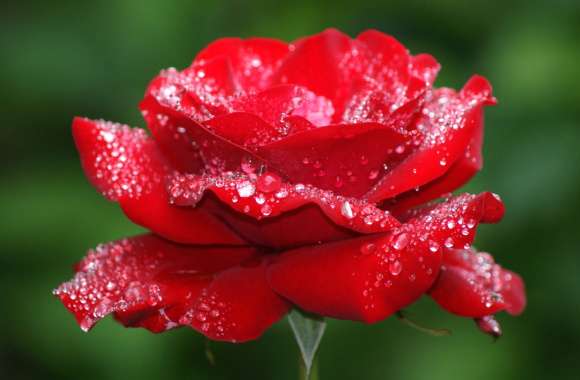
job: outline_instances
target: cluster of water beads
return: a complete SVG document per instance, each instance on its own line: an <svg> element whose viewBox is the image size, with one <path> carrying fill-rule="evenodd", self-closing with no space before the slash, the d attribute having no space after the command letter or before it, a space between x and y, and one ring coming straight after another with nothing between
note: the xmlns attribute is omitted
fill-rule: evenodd
<svg viewBox="0 0 580 380"><path fill-rule="evenodd" d="M388 211L383 211L367 201L356 198L340 196L329 190L323 190L310 185L300 183L294 184L284 183L278 175L272 172L265 172L261 174L250 175L238 172L226 172L218 176L177 174L173 177L168 188L170 199L173 203L180 205L195 206L202 198L206 190L212 191L223 201L238 211L245 213L259 219L266 217L278 215L283 212L296 208L307 203L316 203L333 220L339 224L346 225L361 232L377 232L387 230L399 224Z"/></svg>
<svg viewBox="0 0 580 380"><path fill-rule="evenodd" d="M198 327L204 335L209 333L218 338L222 337L229 331L236 328L237 324L226 317L231 310L231 308L227 303L220 301L216 294L210 293L207 289L203 289L198 298L191 308L178 320L181 325L192 325Z"/></svg>
<svg viewBox="0 0 580 380"><path fill-rule="evenodd" d="M385 238L362 243L359 248L358 254L362 258L373 254L379 259L380 267L366 282L362 294L368 301L365 308L373 308L379 289L389 289L396 284L398 289L402 286L413 286L414 281L426 286L431 284L439 270L440 263L439 258L451 249L465 249L465 255L470 255L469 259L478 262L478 275L489 278L492 282L485 286L488 290L491 286L495 291L480 292L484 300L486 307L491 307L492 303L501 301L499 279L500 272L498 267L490 267L493 261L489 255L479 254L476 258L471 251L471 244L478 221L475 217L479 213L476 196L472 195L463 195L449 200L419 215L414 219L395 229ZM474 281L473 285L481 285L481 281Z"/></svg>
<svg viewBox="0 0 580 380"><path fill-rule="evenodd" d="M145 131L139 128L132 128L125 125L100 120L94 122L95 126L91 131L94 135L95 140L92 153L93 159L94 177L97 185L108 199L116 200L122 197L137 198L142 194L150 192L153 185L160 182L162 178L156 170L152 161L152 143Z"/></svg>
<svg viewBox="0 0 580 380"><path fill-rule="evenodd" d="M81 328L87 332L96 322L112 312L125 311L136 305L147 305L153 309L163 302L162 290L156 283L147 283L144 279L150 278L163 259L163 254L155 255L136 255L135 253L142 250L141 243L135 240L124 239L116 242L102 245L90 251L80 264L76 275L72 280L63 284L53 291L77 317Z"/></svg>
<svg viewBox="0 0 580 380"><path fill-rule="evenodd" d="M492 256L485 252L478 252L473 249L466 249L460 252L461 257L465 263L464 265L469 268L471 276L467 280L468 284L472 286L474 294L479 294L481 304L488 309L494 306L495 304L504 302L504 298L502 294L510 284L512 279L511 273L503 270L500 265L496 264Z"/></svg>

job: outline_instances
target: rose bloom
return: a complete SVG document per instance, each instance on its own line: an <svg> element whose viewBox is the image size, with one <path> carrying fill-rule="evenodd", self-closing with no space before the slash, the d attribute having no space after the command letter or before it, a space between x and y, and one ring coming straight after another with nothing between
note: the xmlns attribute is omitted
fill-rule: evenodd
<svg viewBox="0 0 580 380"><path fill-rule="evenodd" d="M85 174L96 189L119 206L130 220L152 232L97 246L75 268L76 276L53 291L86 331L109 313L126 327L143 327L156 333L187 325L213 340L240 342L255 339L294 307L322 316L371 323L381 321L427 294L443 308L456 315L475 319L481 330L496 336L502 332L493 315L498 312L521 313L526 303L522 278L496 264L490 254L476 251L472 245L479 222L497 223L505 213L501 199L493 193L449 195L473 176L482 167L483 107L495 103L490 84L481 76L472 76L460 91L432 87L440 66L430 54L411 55L395 38L370 29L352 39L333 29L289 43L263 38L223 38L208 45L185 70L166 69L151 82L139 107L150 132L106 121L74 118L73 133Z"/></svg>

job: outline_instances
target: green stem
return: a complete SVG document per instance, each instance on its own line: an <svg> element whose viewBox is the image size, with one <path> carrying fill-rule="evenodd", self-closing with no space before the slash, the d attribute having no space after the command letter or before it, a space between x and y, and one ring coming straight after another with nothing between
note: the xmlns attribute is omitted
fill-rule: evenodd
<svg viewBox="0 0 580 380"><path fill-rule="evenodd" d="M315 356L312 362L312 366L311 367L309 376L308 377L307 369L301 354L299 354L299 380L319 380L318 371L318 355Z"/></svg>

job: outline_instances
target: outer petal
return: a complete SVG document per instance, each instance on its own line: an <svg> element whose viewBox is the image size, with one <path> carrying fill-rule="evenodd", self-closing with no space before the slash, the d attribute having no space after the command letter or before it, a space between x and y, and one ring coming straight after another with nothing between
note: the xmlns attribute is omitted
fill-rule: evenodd
<svg viewBox="0 0 580 380"><path fill-rule="evenodd" d="M360 233L370 233L383 232L399 226L399 222L388 213L367 202L340 196L332 192L319 189L309 185L300 184L292 185L285 183L275 173L267 172L256 177L238 173L233 173L216 176L175 175L168 188L172 203L182 206L195 206L213 213L233 227L242 236L254 243L277 248L341 239ZM212 192L215 197L204 197L206 191ZM265 178L269 178L270 185L266 184ZM296 230L289 233L289 229ZM295 229L298 224L301 228Z"/></svg>
<svg viewBox="0 0 580 380"><path fill-rule="evenodd" d="M97 121L76 117L73 124L73 133L83 168L90 182L104 195L110 200L118 201L123 210L131 220L169 239L184 243L209 244L242 244L242 240L214 217L201 210L187 210L170 205L164 180L170 168L154 142L143 130L109 122Z"/></svg>
<svg viewBox="0 0 580 380"><path fill-rule="evenodd" d="M525 307L526 300L523 280L516 274L503 268L494 262L493 257L487 253L480 252L470 249L446 249L443 255L443 264L439 277L429 293L441 307L452 313L462 316L480 318L505 310L509 313L516 315L521 313Z"/></svg>
<svg viewBox="0 0 580 380"><path fill-rule="evenodd" d="M414 301L430 288L437 275L441 262L441 253L444 247L462 247L471 243L475 234L475 227L479 221L497 221L502 202L487 192L476 196L465 194L420 212L404 225L388 234L370 236L317 246L300 248L283 254L269 269L269 280L274 290L305 310L322 315L336 318L374 322L381 320Z"/></svg>
<svg viewBox="0 0 580 380"><path fill-rule="evenodd" d="M92 252L78 265L76 275L72 281L63 284L53 292L74 315L83 330L88 330L99 320L110 313L116 313L116 318L128 326L141 326L157 332L188 324L191 318L211 324L212 329L207 329L197 323L192 324L210 338L231 341L243 341L255 338L274 322L285 314L288 308L285 302L266 287L260 285L266 283L264 271L255 269L263 266L262 260L254 248L246 247L213 248L180 246L151 235L143 235L100 246ZM235 303L243 299L247 301L243 310ZM249 260L252 269L237 266ZM230 293L215 291L222 288L230 289Z"/></svg>
<svg viewBox="0 0 580 380"><path fill-rule="evenodd" d="M416 125L418 134L417 139L418 149L408 156L406 160L391 171L372 189L364 196L372 201L381 201L423 185L445 174L453 163L460 159L478 129L481 122L481 107L486 104L491 104L495 101L491 94L491 85L482 77L476 76L471 78L458 95L446 89L439 90L431 101L423 110L423 117L418 120Z"/></svg>
<svg viewBox="0 0 580 380"><path fill-rule="evenodd" d="M208 337L215 340L244 341L258 338L264 331L288 312L290 305L272 291L266 279L267 260L255 260L220 273L215 278L208 287L204 289L193 306L192 310L181 319L181 323L187 323Z"/></svg>
<svg viewBox="0 0 580 380"><path fill-rule="evenodd" d="M415 190L411 190L391 199L384 203L385 208L386 206L394 215L416 206L420 205L449 193L459 188L470 180L483 166L482 148L483 140L483 121L477 121L477 128L472 138L465 151L464 155L455 162L444 175L431 182ZM478 117L483 117L483 113L480 109Z"/></svg>

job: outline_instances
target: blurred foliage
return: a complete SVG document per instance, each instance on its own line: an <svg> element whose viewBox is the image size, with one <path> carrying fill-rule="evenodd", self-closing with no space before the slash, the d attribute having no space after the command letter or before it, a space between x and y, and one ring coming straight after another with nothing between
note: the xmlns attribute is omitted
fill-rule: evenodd
<svg viewBox="0 0 580 380"><path fill-rule="evenodd" d="M443 64L437 84L459 88L473 72L483 74L492 81L500 105L487 110L485 168L467 188L473 191L488 189L503 195L508 213L500 225L482 227L477 246L494 253L499 262L521 273L528 283L529 307L522 317L499 316L506 335L495 344L477 331L471 321L446 314L427 298L409 309L415 319L432 326L452 328L452 337L434 338L406 328L393 318L372 326L331 320L320 350L320 370L323 379L564 379L578 379L580 350L580 220L580 148L580 7L578 1L436 1L295 1L291 2L142 0L92 1L34 1L3 2L0 6L0 112L2 116L0 210L2 312L0 316L0 377L15 379L99 379L156 378L173 379L296 378L297 349L285 320L258 341L242 345L210 343L217 362L212 368L205 359L203 338L191 330L183 329L159 335L118 326L109 319L85 335L49 290L72 275L71 266L90 246L141 231L125 219L117 207L100 198L83 177L70 136L70 123L74 114L142 125L137 105L149 80L163 67L185 67L203 46L220 36L270 36L289 40L333 26L353 35L369 27L395 35L415 53L430 52Z"/></svg>

